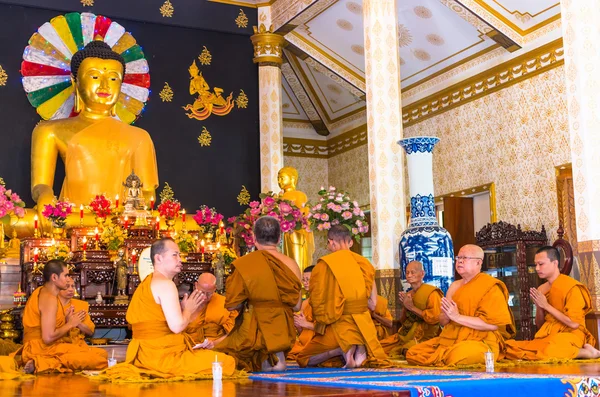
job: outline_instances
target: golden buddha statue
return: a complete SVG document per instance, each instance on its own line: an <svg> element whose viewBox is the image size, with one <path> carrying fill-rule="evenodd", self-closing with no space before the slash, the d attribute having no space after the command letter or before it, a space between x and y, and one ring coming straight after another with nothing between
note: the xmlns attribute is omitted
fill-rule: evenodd
<svg viewBox="0 0 600 397"><path fill-rule="evenodd" d="M142 190L143 184L139 177L133 171L127 178L125 183L123 184L126 189L126 194L124 202L125 213L130 212L137 210L145 210L145 201Z"/></svg>
<svg viewBox="0 0 600 397"><path fill-rule="evenodd" d="M21 241L17 238L17 234L15 229L13 229L12 232L12 237L9 241L7 245L7 250L5 254L5 257L10 258L20 258L20 245Z"/></svg>
<svg viewBox="0 0 600 397"><path fill-rule="evenodd" d="M122 184L131 170L135 170L144 182L143 194L147 200L154 196L158 183L158 173L154 145L148 133L144 130L127 124L115 118L117 101L120 95L125 71L124 58L102 41L93 41L72 56L71 71L75 87L75 111L79 113L76 117L40 122L33 131L31 155L31 180L32 196L37 205L36 211L31 211L15 226L19 235L33 235L33 215L37 212L42 230L49 233L51 226L42 214L45 205L52 203L55 196L53 189L56 162L59 156L64 161L65 177L59 199L67 199L77 207L81 204L88 205L95 195L104 194L111 199L122 191ZM79 226L79 217L68 217L67 227ZM94 225L93 214L85 214L84 226Z"/></svg>
<svg viewBox="0 0 600 397"><path fill-rule="evenodd" d="M315 250L313 233L305 230L297 230L293 232L284 234L283 249L284 253L294 259L298 264L301 271L312 265L312 257ZM298 171L292 167L284 167L278 171L278 183L281 190L280 197L293 203L305 214L308 214L309 208L304 206L308 200L306 194L295 189L298 181Z"/></svg>

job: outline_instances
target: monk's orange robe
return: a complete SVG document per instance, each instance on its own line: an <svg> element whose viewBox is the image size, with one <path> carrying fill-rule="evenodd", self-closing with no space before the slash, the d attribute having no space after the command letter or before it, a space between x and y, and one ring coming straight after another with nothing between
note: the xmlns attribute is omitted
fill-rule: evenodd
<svg viewBox="0 0 600 397"><path fill-rule="evenodd" d="M82 323L89 327L92 332L96 331L95 330L95 324L93 323L89 314L89 304L85 301L77 299L71 299L68 304L63 307L61 304L58 311L63 310L64 313L72 305L75 311L75 312L84 310L86 314L85 318ZM62 338L65 342L69 342L75 344L86 345L84 338L87 336L78 328L74 328L70 330L70 332Z"/></svg>
<svg viewBox="0 0 600 397"><path fill-rule="evenodd" d="M348 250L341 250L320 258L312 273L309 287L311 304L315 321L315 336L297 356L297 361L300 366L305 367L312 356L339 348L345 353L354 345L365 345L369 359L385 360L387 356L379 343L376 330L368 308L368 299L371 293L375 274L375 270L370 262L365 258Z"/></svg>
<svg viewBox="0 0 600 397"><path fill-rule="evenodd" d="M274 354L280 352L287 353L295 343L296 333L293 321L293 309L300 298L301 282L294 272L285 264L266 251L260 250L246 255L234 261L235 271L227 278L225 307L234 308L246 301L247 305L233 331L215 348L237 358L238 368L253 371L260 370L263 362L268 359L273 366L277 361Z"/></svg>
<svg viewBox="0 0 600 397"><path fill-rule="evenodd" d="M585 327L585 317L592 309L591 297L589 291L583 284L568 276L561 274L552 284L549 291L545 294L549 304L578 324L580 328L574 329L562 323L549 313L545 313L544 322L532 341L520 341L510 340L506 342L506 358L510 359L533 360L541 360L555 358L576 358L580 350L586 343L594 345L596 340Z"/></svg>
<svg viewBox="0 0 600 397"><path fill-rule="evenodd" d="M106 368L108 356L105 350L87 346L83 341L76 343L71 343L70 338L62 338L48 345L43 342L41 334L41 320L39 308L39 295L42 287L38 287L32 294L26 304L23 314L24 335L23 340L23 348L14 354L21 354L23 363L33 360L35 365L35 373L59 371L57 372L70 372L82 370L98 370ZM57 329L66 323L65 315L60 300L56 296L58 306L56 324Z"/></svg>
<svg viewBox="0 0 600 397"><path fill-rule="evenodd" d="M390 320L394 320L388 308L388 300L378 295L377 297L377 301L374 313L384 318ZM389 336L390 329L386 327L378 321L373 318L373 321L376 329L377 335L377 339L381 341Z"/></svg>
<svg viewBox="0 0 600 397"><path fill-rule="evenodd" d="M221 353L203 349L192 349L193 343L190 337L183 333L174 334L169 328L161 305L156 302L152 293L151 286L153 274L149 274L137 288L129 305L126 316L127 321L132 327L132 339L127 349L125 363L114 366L105 371L102 376L114 381L121 380L135 381L139 378L170 378L187 379L212 378L212 363L217 358L223 365L223 378L230 377L235 373L235 362L234 358Z"/></svg>
<svg viewBox="0 0 600 397"><path fill-rule="evenodd" d="M417 344L431 339L439 335L441 331L439 321L439 317L441 310L441 300L444 294L440 289L428 284L423 284L415 291L408 291L412 296L415 307L422 311L424 316L420 317L410 310L404 309L404 313L401 326L397 333L382 340L380 342L385 352L392 357L404 356L407 350L411 347Z"/></svg>
<svg viewBox="0 0 600 397"><path fill-rule="evenodd" d="M312 339L315 334L314 330L308 329L302 329L299 336L291 350L288 354L287 357L288 360L296 360L298 354ZM310 303L310 298L309 298L303 302L302 312L307 321L314 322L312 310Z"/></svg>
<svg viewBox="0 0 600 397"><path fill-rule="evenodd" d="M461 315L477 317L489 324L499 326L497 331L480 331L451 322L444 326L440 336L418 344L409 349L406 354L407 361L411 364L430 366L449 366L458 365L485 364L485 352L492 351L496 360L500 352L504 347L504 340L514 336L514 319L508 305L508 291L503 282L484 273L480 273L467 283L462 285L456 290L452 299L456 304ZM457 282L462 283L463 279Z"/></svg>
<svg viewBox="0 0 600 397"><path fill-rule="evenodd" d="M201 343L206 339L213 341L226 335L233 329L238 312L236 311L228 311L225 307L225 297L215 292L208 303L198 314L188 326L185 331L196 343Z"/></svg>

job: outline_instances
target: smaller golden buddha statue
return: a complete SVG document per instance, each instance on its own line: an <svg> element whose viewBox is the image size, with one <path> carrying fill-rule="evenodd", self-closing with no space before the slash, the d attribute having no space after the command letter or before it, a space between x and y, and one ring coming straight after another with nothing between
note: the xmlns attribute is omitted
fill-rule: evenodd
<svg viewBox="0 0 600 397"><path fill-rule="evenodd" d="M137 210L145 210L145 200L142 189L143 188L143 184L138 176L133 172L127 177L126 181L123 185L126 189L126 197L124 203L125 213L131 212Z"/></svg>
<svg viewBox="0 0 600 397"><path fill-rule="evenodd" d="M117 254L119 259L114 264L115 269L115 273L116 285L117 293L114 300L114 303L119 304L125 304L129 301L128 297L126 293L127 283L127 276L128 274L127 263L124 259L125 252L123 248L119 249Z"/></svg>
<svg viewBox="0 0 600 397"><path fill-rule="evenodd" d="M297 230L293 232L284 234L283 249L284 253L294 259L298 264L301 271L312 265L312 257L315 250L313 233L302 230ZM308 214L309 208L305 206L308 200L306 194L296 189L298 178L298 171L292 167L284 167L278 171L278 183L281 190L280 197L293 203L305 214Z"/></svg>
<svg viewBox="0 0 600 397"><path fill-rule="evenodd" d="M15 229L13 229L12 232L12 237L9 241L7 245L7 250L5 254L5 257L10 258L20 258L20 245L21 241L17 237L17 233Z"/></svg>

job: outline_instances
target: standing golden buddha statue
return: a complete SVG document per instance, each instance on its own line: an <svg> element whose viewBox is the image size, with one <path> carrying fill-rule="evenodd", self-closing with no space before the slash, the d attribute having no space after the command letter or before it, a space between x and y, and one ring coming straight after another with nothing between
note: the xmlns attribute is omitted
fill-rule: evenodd
<svg viewBox="0 0 600 397"><path fill-rule="evenodd" d="M301 271L312 265L312 259L315 249L313 233L302 229L293 232L284 234L283 246L283 250L285 254L293 258L298 264ZM281 190L280 197L290 201L296 205L304 214L308 214L309 208L304 206L308 200L306 194L295 189L298 181L298 171L292 167L282 167L278 173L278 183Z"/></svg>
<svg viewBox="0 0 600 397"><path fill-rule="evenodd" d="M50 226L42 215L45 205L52 203L55 196L53 189L56 163L59 155L65 166L65 177L59 199L67 198L78 207L81 203L87 206L96 194L105 194L109 199L123 193L122 183L133 169L144 183L143 195L148 202L155 194L155 190L158 186L158 173L154 145L148 133L144 130L127 124L115 118L117 105L125 72L124 58L102 41L93 41L72 56L71 71L75 86L75 112L79 113L76 117L40 122L33 131L31 155L31 182L32 196L37 205L36 211L44 231L50 231ZM33 235L33 210L15 226L20 235ZM71 217L67 219L67 226L79 226L79 218ZM84 221L87 226L95 224L90 214Z"/></svg>

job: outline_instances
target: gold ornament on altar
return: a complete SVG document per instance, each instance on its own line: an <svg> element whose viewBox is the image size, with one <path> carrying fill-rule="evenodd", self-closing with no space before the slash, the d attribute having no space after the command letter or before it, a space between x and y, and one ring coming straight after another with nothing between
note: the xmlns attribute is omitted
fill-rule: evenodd
<svg viewBox="0 0 600 397"><path fill-rule="evenodd" d="M212 137L208 130L203 126L202 132L198 138L198 142L199 142L201 146L210 146L212 138Z"/></svg>
<svg viewBox="0 0 600 397"><path fill-rule="evenodd" d="M162 5L159 10L162 16L165 17L172 17L174 12L174 7L170 1L166 0Z"/></svg>
<svg viewBox="0 0 600 397"><path fill-rule="evenodd" d="M199 56L198 57L199 60L201 65L206 65L204 66L210 65L212 60L212 56L206 46L203 46L203 50Z"/></svg>
<svg viewBox="0 0 600 397"><path fill-rule="evenodd" d="M131 174L127 177L125 182L122 186L126 187L126 197L124 201L124 214L133 213L137 211L144 211L146 206L145 201L142 190L143 184L140 178L132 170Z"/></svg>
<svg viewBox="0 0 600 397"><path fill-rule="evenodd" d="M0 86L5 86L7 82L8 76L6 72L0 64Z"/></svg>
<svg viewBox="0 0 600 397"><path fill-rule="evenodd" d="M243 185L242 184L242 189L238 196L237 195L237 200L240 205L248 205L251 197L249 192L245 186Z"/></svg>
<svg viewBox="0 0 600 397"><path fill-rule="evenodd" d="M85 7L85 6L89 6L90 7L94 5L94 0L80 0L81 4Z"/></svg>
<svg viewBox="0 0 600 397"><path fill-rule="evenodd" d="M168 182L165 182L165 186L159 195L161 202L163 202L174 199L174 192L172 188L170 186Z"/></svg>
<svg viewBox="0 0 600 397"><path fill-rule="evenodd" d="M247 108L248 104L248 98L244 91L242 90L240 90L240 94L238 96L235 100L236 104L238 108Z"/></svg>
<svg viewBox="0 0 600 397"><path fill-rule="evenodd" d="M210 87L206 81L194 60L188 70L191 79L189 89L190 95L198 95L197 99L191 104L186 105L183 109L191 112L186 114L190 119L205 120L212 114L220 116L224 116L230 113L234 106L232 91L226 99L222 97L223 89L215 86L212 93Z"/></svg>
<svg viewBox="0 0 600 397"><path fill-rule="evenodd" d="M239 14L235 20L235 22L238 28L246 28L248 25L248 21L249 21L246 15L242 9L240 9L240 13Z"/></svg>
<svg viewBox="0 0 600 397"><path fill-rule="evenodd" d="M171 102L173 99L174 93L168 82L165 82L164 88L160 91L159 95L162 101L165 102Z"/></svg>

